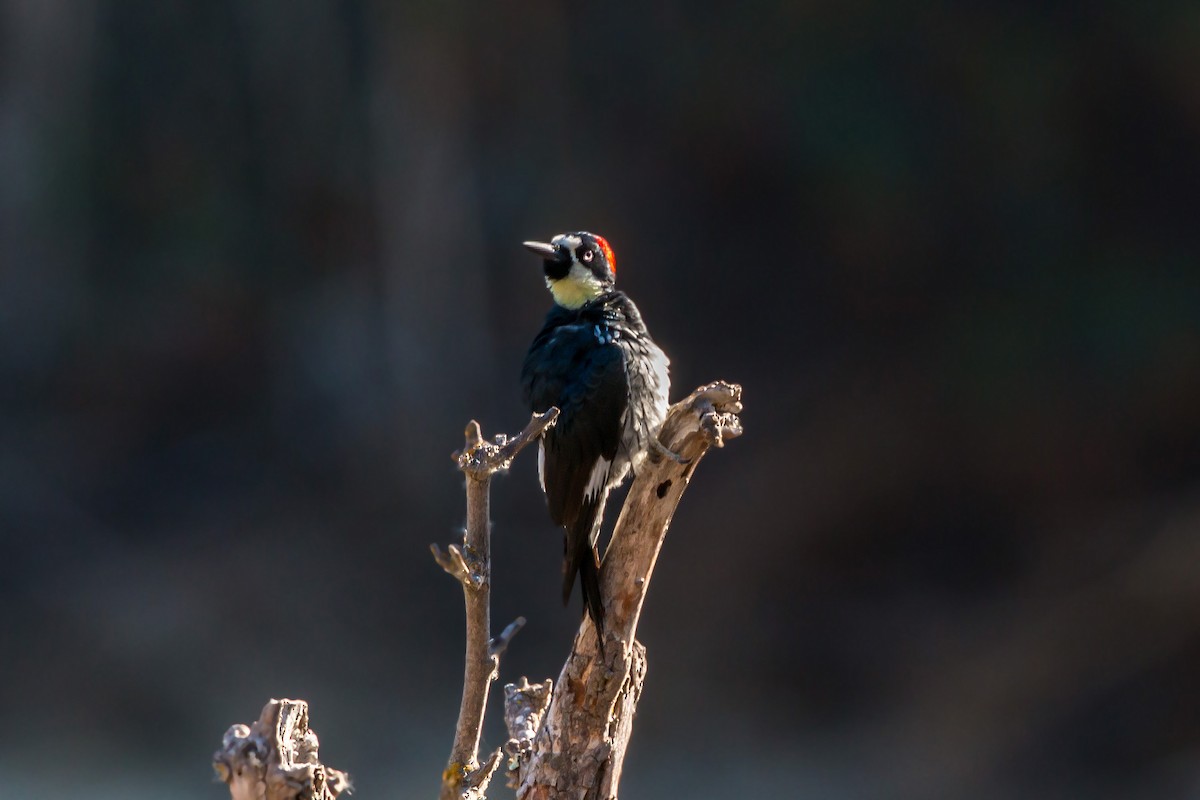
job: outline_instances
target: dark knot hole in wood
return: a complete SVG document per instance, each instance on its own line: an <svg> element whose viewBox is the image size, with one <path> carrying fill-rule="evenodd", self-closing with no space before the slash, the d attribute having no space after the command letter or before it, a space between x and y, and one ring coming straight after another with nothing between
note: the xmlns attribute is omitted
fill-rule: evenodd
<svg viewBox="0 0 1200 800"><path fill-rule="evenodd" d="M658 485L656 492L658 498L662 499L670 488L673 482L669 479Z"/></svg>

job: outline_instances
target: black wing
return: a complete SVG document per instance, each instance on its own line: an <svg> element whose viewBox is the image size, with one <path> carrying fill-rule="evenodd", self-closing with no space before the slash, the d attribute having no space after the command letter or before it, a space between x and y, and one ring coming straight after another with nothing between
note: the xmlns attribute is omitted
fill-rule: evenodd
<svg viewBox="0 0 1200 800"><path fill-rule="evenodd" d="M544 478L549 511L555 523L572 529L583 503L584 493L599 459L614 461L620 442L622 416L626 409L628 393L622 350L614 344L599 344L592 323L557 324L556 313L552 312L544 329L535 340L525 361L522 378L527 402L533 411L542 411L553 405L561 409L557 422L544 436L545 455Z"/></svg>

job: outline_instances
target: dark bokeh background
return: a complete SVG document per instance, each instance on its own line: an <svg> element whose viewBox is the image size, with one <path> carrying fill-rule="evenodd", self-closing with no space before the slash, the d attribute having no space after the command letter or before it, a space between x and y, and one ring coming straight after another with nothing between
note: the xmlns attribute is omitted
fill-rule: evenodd
<svg viewBox="0 0 1200 800"><path fill-rule="evenodd" d="M718 376L746 385L746 436L704 463L670 533L642 625L651 665L624 784L624 797L1158 798L1200 795L1200 11L1195 3L896 3L662 4L621 13L610 5L8 0L0 5L0 761L4 797L222 798L207 763L228 724L251 719L271 695L308 698L328 762L355 773L361 798L432 796L452 737L461 674L461 593L430 560L428 543L450 541L463 516L461 482L448 456L472 416L490 432L520 428L519 362L550 301L521 240L584 227L607 236L618 252L621 278L674 363L675 396ZM559 551L527 457L495 488L496 618L530 618L503 664L502 680L556 675L579 612L558 607ZM487 745L503 739L495 705Z"/></svg>

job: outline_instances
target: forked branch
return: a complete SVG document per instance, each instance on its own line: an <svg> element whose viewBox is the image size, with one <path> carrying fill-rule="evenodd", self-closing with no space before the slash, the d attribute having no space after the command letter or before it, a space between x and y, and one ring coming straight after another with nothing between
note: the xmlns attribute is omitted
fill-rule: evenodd
<svg viewBox="0 0 1200 800"><path fill-rule="evenodd" d="M528 682L506 689L510 707L509 780L517 789L518 800L547 800L554 798L609 800L616 798L619 779L646 670L645 648L634 639L654 566L676 508L703 455L741 433L741 386L720 381L701 387L671 408L660 434L660 443L678 459L656 454L640 468L627 497L603 561L600 581L607 619L605 652L599 652L594 626L585 618L533 739L529 740L528 725L512 725L529 717L520 710L530 704Z"/></svg>
<svg viewBox="0 0 1200 800"><path fill-rule="evenodd" d="M462 701L449 761L443 774L440 795L441 800L471 800L482 797L503 755L499 748L480 764L478 749L490 684L497 676L499 657L524 622L523 617L513 622L494 640L490 631L490 481L494 474L508 469L516 455L556 420L559 409L552 408L542 414L535 414L522 432L512 439L502 434L490 442L484 439L477 421L471 421L466 428L466 446L454 456L466 478L467 522L462 545L450 544L444 553L436 544L431 546L435 561L463 585L466 614L466 651Z"/></svg>

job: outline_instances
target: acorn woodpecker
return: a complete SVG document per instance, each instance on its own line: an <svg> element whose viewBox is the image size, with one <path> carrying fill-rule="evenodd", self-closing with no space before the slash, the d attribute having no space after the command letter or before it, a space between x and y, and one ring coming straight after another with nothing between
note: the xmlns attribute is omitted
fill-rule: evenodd
<svg viewBox="0 0 1200 800"><path fill-rule="evenodd" d="M634 303L615 287L616 259L606 239L587 232L558 234L550 243L524 242L525 247L544 259L545 280L555 302L525 359L521 377L526 401L536 413L555 405L561 410L555 425L543 434L539 448L539 476L553 522L564 527L563 602L567 604L578 572L585 607L603 641L604 609L600 593L597 542L608 494L641 464L656 441L668 407L668 359L651 338Z"/></svg>

